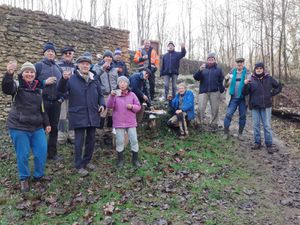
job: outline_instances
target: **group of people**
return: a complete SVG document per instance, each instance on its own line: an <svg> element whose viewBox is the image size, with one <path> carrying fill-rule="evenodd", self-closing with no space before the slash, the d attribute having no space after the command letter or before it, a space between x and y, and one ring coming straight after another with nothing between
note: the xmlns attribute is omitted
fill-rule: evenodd
<svg viewBox="0 0 300 225"><path fill-rule="evenodd" d="M13 74L17 71L17 63L16 59L11 59L7 65L7 70L2 81L2 89L5 94L12 96L12 106L7 121L7 126L16 151L19 176L22 191L29 191L29 182L31 175L28 163L31 148L34 156L34 166L33 181L42 181L45 174L45 166L47 159L55 161L63 159L57 152L57 142L62 145L68 141L74 144L74 166L80 175L84 176L97 167L91 163L95 145L95 135L97 127L110 134L115 133L117 157L116 165L121 168L124 164L124 158L125 138L129 138L132 155L132 164L136 167L140 166L138 154L139 150L138 137L136 127L142 122L144 110L143 103L150 107L155 96L155 74L160 65L160 74L164 79L164 99L169 102L172 116L168 121L167 126L179 128L179 137L184 138L188 136L188 126L195 117L193 92L187 89L185 83L180 83L177 91L177 80L179 73L179 63L186 53L185 45L181 44L181 52L176 52L174 42L169 42L167 46L168 53L164 54L160 64L157 52L151 46L150 41L146 40L143 47L135 53L134 60L138 65L138 72L129 75L126 64L122 59L122 52L120 48L116 48L114 53L109 50L105 50L98 63L94 64L91 53L85 52L74 61L75 48L71 46L66 46L61 49L62 59L56 62L57 49L52 42L45 43L43 50L44 56L42 60L34 64L27 62L22 65L16 81ZM249 105L252 112L255 141L254 149L259 149L261 145L260 130L260 119L263 124L267 149L271 154L272 148L272 133L270 125L271 111L271 97L280 92L282 86L265 72L264 65L260 63L256 64L252 75L245 69L243 57L236 60L237 66L224 78L222 69L217 65L215 55L209 54L206 61L194 75L194 79L199 82L199 98L197 120L201 127L204 123L206 106L209 101L211 108L211 127L215 130L218 126L218 115L220 100L220 93L224 92L226 88L229 96L229 103L224 122L224 135L228 139L231 120L235 111L239 106L239 135L240 139L246 122L246 115L247 105L246 96L250 96ZM172 79L172 94L169 96L169 85Z"/></svg>

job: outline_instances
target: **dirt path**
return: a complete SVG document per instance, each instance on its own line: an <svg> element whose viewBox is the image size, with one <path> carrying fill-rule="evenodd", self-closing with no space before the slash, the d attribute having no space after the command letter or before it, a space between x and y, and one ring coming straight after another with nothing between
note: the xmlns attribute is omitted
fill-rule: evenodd
<svg viewBox="0 0 300 225"><path fill-rule="evenodd" d="M238 129L237 114L235 114L231 129L232 140L236 141L237 147L236 153L240 156L242 161L247 164L247 168L254 173L260 174L255 185L255 190L261 193L256 196L260 199L256 200L262 205L274 205L280 208L282 219L278 224L289 225L295 225L300 224L300 144L299 140L300 134L300 123L280 119L280 118L273 117L272 123L273 129L273 143L279 151L271 155L266 152L265 148L259 151L250 150L253 143L253 138L251 112L248 111L247 118L247 122L244 135L245 135L245 141L238 141L234 136ZM193 83L193 79L192 76L180 76L178 81L185 81L189 88L193 90L195 95L198 93L198 85ZM224 96L223 97L223 102L220 106L220 119L219 123L222 124L226 110L226 106ZM160 79L158 86L158 92L162 93L162 80ZM266 224L273 224L268 222L268 215L266 215ZM265 179L260 178L265 177Z"/></svg>

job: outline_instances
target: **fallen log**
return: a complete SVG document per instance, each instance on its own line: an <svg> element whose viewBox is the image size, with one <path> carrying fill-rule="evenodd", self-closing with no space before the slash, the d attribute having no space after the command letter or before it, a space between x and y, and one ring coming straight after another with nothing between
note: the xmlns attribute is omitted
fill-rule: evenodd
<svg viewBox="0 0 300 225"><path fill-rule="evenodd" d="M289 119L295 119L300 121L300 109L294 108L282 107L278 107L280 108L272 108L272 112L274 115Z"/></svg>

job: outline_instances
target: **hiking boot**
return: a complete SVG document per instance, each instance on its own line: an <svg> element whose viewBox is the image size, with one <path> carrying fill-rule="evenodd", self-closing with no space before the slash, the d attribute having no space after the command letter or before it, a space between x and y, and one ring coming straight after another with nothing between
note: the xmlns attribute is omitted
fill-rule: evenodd
<svg viewBox="0 0 300 225"><path fill-rule="evenodd" d="M267 144L266 149L269 154L273 154L275 151L274 147L272 145L268 145Z"/></svg>
<svg viewBox="0 0 300 225"><path fill-rule="evenodd" d="M52 157L48 157L47 159L53 161L62 161L63 159L63 157L61 156L56 155Z"/></svg>
<svg viewBox="0 0 300 225"><path fill-rule="evenodd" d="M224 133L223 138L224 140L228 140L230 136L229 133L229 127L224 127Z"/></svg>
<svg viewBox="0 0 300 225"><path fill-rule="evenodd" d="M132 152L132 163L134 167L140 167L141 165L138 159L138 152Z"/></svg>
<svg viewBox="0 0 300 225"><path fill-rule="evenodd" d="M261 148L261 144L256 143L250 148L253 150L260 150Z"/></svg>
<svg viewBox="0 0 300 225"><path fill-rule="evenodd" d="M78 172L77 170L78 174L80 174L81 177L85 177L89 175L89 173L86 169L82 168L80 168L79 170L78 168Z"/></svg>
<svg viewBox="0 0 300 225"><path fill-rule="evenodd" d="M244 139L243 132L244 128L239 128L238 134L237 138L239 139L237 140L244 141Z"/></svg>
<svg viewBox="0 0 300 225"><path fill-rule="evenodd" d="M117 152L117 167L119 167L119 168L124 166L124 156L123 151L121 152Z"/></svg>
<svg viewBox="0 0 300 225"><path fill-rule="evenodd" d="M21 181L20 182L20 186L21 192L26 193L24 192L29 192L29 184L28 180L23 180Z"/></svg>
<svg viewBox="0 0 300 225"><path fill-rule="evenodd" d="M87 168L91 170L95 170L96 168L96 166L94 164L90 163L86 165L86 169Z"/></svg>

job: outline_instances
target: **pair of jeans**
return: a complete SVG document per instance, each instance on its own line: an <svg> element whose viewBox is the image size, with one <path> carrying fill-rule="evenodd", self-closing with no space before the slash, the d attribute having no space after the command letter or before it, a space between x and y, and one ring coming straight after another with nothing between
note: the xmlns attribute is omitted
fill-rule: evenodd
<svg viewBox="0 0 300 225"><path fill-rule="evenodd" d="M44 176L45 166L47 155L47 144L46 135L44 130L45 129L41 128L32 132L14 129L9 129L9 132L16 151L18 171L20 180L25 180L30 178L29 158L31 148L34 156L34 175L33 173L34 178L39 178Z"/></svg>
<svg viewBox="0 0 300 225"><path fill-rule="evenodd" d="M224 121L224 126L225 128L229 128L234 114L237 109L239 110L239 130L243 130L245 126L246 122L246 118L247 108L245 100L245 98L234 98L232 97L227 108L227 109Z"/></svg>
<svg viewBox="0 0 300 225"><path fill-rule="evenodd" d="M58 124L60 115L61 105L62 104L57 101L52 101L44 100L44 107L47 114L48 115L51 128L51 132L49 133L48 146L48 158L52 158L56 156L57 154L57 148L58 128Z"/></svg>
<svg viewBox="0 0 300 225"><path fill-rule="evenodd" d="M270 106L269 108L259 109L252 109L252 120L253 126L254 140L256 144L261 144L261 137L260 126L260 122L262 122L264 133L264 137L266 146L271 146L272 144L272 138L271 119L271 115L272 109Z"/></svg>
<svg viewBox="0 0 300 225"><path fill-rule="evenodd" d="M131 151L136 152L138 152L139 148L136 129L137 128L133 127L131 128L115 128L116 134L116 148L117 152L121 152L124 150L125 142L125 131L127 132L131 147Z"/></svg>
<svg viewBox="0 0 300 225"><path fill-rule="evenodd" d="M87 164L91 161L93 155L95 143L95 134L96 128L94 127L86 127L82 128L75 128L75 167L76 169L85 168ZM82 151L84 143L85 140L85 150L83 156L82 155Z"/></svg>
<svg viewBox="0 0 300 225"><path fill-rule="evenodd" d="M169 87L170 79L172 79L172 97L174 98L176 94L177 90L177 80L178 76L177 74L173 74L171 75L164 75L164 83L165 95L165 99L167 99L169 92Z"/></svg>

